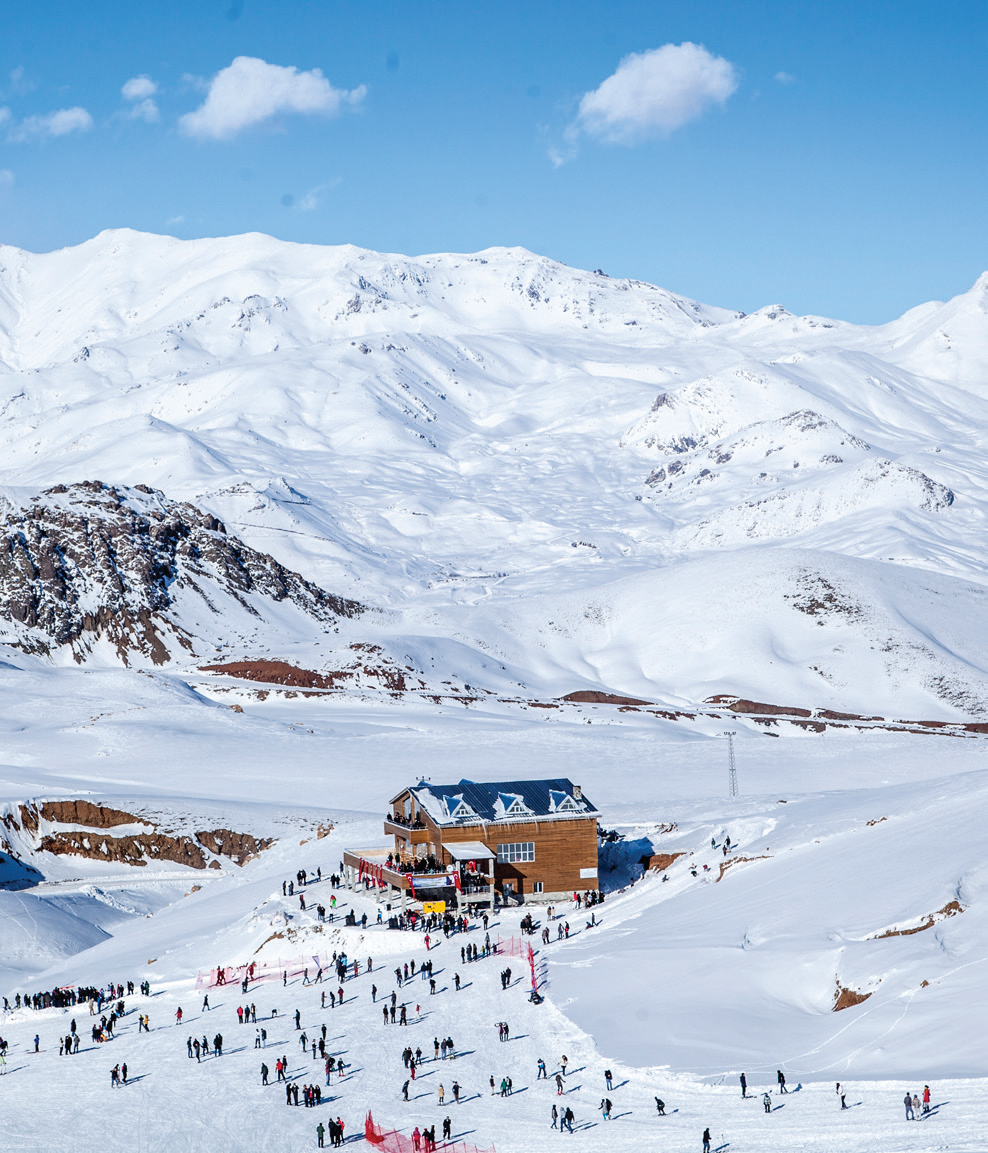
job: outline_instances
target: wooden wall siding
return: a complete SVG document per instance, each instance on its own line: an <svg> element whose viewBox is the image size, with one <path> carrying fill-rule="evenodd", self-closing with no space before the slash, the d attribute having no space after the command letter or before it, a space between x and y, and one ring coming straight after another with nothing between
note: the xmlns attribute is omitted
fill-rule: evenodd
<svg viewBox="0 0 988 1153"><path fill-rule="evenodd" d="M439 829L426 818L435 844L481 840L496 852L497 844L534 842L535 860L530 862L495 863L496 882L509 881L515 892L525 896L533 895L533 882L542 881L544 893L581 891L598 888L597 879L580 879L580 869L598 867L597 817L584 820L566 819L519 823L495 823Z"/></svg>

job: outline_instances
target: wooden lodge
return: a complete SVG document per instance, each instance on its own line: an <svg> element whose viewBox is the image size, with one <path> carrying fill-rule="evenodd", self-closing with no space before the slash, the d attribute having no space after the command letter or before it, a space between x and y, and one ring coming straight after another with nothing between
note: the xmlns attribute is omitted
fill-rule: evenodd
<svg viewBox="0 0 988 1153"><path fill-rule="evenodd" d="M454 785L434 785L426 781L404 789L390 801L391 810L384 823L385 832L394 837L393 862L400 868L414 867L432 876L458 872L461 901L473 902L472 894L496 890L502 902L552 901L598 886L597 809L569 779L559 779L480 783L463 780Z"/></svg>

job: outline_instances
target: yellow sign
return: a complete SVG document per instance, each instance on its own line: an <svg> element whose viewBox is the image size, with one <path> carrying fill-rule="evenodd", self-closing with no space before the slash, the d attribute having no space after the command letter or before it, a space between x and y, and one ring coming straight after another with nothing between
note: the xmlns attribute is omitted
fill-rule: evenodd
<svg viewBox="0 0 988 1153"><path fill-rule="evenodd" d="M446 909L446 901L435 901L433 902L423 902L422 907L423 914L443 914Z"/></svg>

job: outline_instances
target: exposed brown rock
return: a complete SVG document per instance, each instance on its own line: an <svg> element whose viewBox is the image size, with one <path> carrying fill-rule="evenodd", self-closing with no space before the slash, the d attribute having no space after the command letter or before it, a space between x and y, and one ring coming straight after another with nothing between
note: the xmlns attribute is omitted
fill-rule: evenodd
<svg viewBox="0 0 988 1153"><path fill-rule="evenodd" d="M927 915L919 925L911 928L898 930L891 929L868 939L879 940L916 934L930 928L941 920L954 916L964 911L964 907L956 899L946 904L943 908L931 914Z"/></svg>
<svg viewBox="0 0 988 1153"><path fill-rule="evenodd" d="M229 535L220 520L188 503L173 502L143 485L134 489L116 488L95 481L54 487L34 497L22 508L9 507L0 520L0 618L32 629L11 643L35 650L69 645L80 662L95 640L102 639L113 645L124 664L135 651L158 665L167 661L174 647L192 649L192 641L169 615L177 592L198 594L208 608L217 611L209 598L209 589L219 589L239 600L250 613L258 613L248 597L292 602L318 622L327 623L364 612L364 606L328 593Z"/></svg>
<svg viewBox="0 0 988 1153"><path fill-rule="evenodd" d="M200 847L187 837L175 837L159 833L114 837L75 831L61 831L42 836L39 846L40 850L62 855L77 855L96 860L113 861L136 866L145 866L149 860L165 860L199 869L206 868L206 858Z"/></svg>
<svg viewBox="0 0 988 1153"><path fill-rule="evenodd" d="M642 856L639 862L647 869L654 869L658 871L665 871L679 858L686 854L682 852L674 853L656 853L649 855Z"/></svg>
<svg viewBox="0 0 988 1153"><path fill-rule="evenodd" d="M640 699L612 694L594 690L578 690L565 695L561 699L567 701L578 703L606 704L635 706L645 705L652 703Z"/></svg>
<svg viewBox="0 0 988 1153"><path fill-rule="evenodd" d="M258 839L250 834L233 832L226 829L218 829L210 831L198 831L195 838L213 854L227 856L239 866L243 866L248 861L255 858L274 841L270 838Z"/></svg>
<svg viewBox="0 0 988 1153"><path fill-rule="evenodd" d="M739 714L779 716L790 716L807 718L812 715L811 710L792 706L782 706L764 703L726 695L719 695L706 699L705 704L719 705Z"/></svg>
<svg viewBox="0 0 988 1153"><path fill-rule="evenodd" d="M832 1011L836 1012L860 1004L869 998L872 994L871 992L863 993L842 986L838 980L837 982L835 996Z"/></svg>
<svg viewBox="0 0 988 1153"><path fill-rule="evenodd" d="M373 682L392 692L405 692L412 688L424 688L423 681L411 685L405 674L408 670L401 667L384 655L380 647L361 643L348 645L349 650L357 654L346 667L320 672L300 668L284 661L263 659L228 662L203 666L200 671L220 673L240 679L301 689L331 690L358 679Z"/></svg>
<svg viewBox="0 0 988 1153"><path fill-rule="evenodd" d="M726 872L735 865L741 863L746 863L763 859L769 859L769 855L762 855L755 857L747 857L741 856L733 857L721 862L718 875L716 881L722 880Z"/></svg>
<svg viewBox="0 0 988 1153"><path fill-rule="evenodd" d="M151 826L151 822L126 812L96 804L84 799L59 801L45 801L41 803L39 810L41 818L50 822L64 824L75 824L95 828L109 828L129 824L142 824Z"/></svg>

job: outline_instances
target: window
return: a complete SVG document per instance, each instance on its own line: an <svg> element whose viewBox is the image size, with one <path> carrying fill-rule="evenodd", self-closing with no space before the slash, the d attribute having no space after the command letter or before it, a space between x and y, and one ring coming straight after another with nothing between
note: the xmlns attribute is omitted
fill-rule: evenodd
<svg viewBox="0 0 988 1153"><path fill-rule="evenodd" d="M534 842L523 842L519 843L497 844L497 860L502 863L530 862L535 860Z"/></svg>
<svg viewBox="0 0 988 1153"><path fill-rule="evenodd" d="M543 881L535 881L533 884L533 893L540 894L543 892Z"/></svg>

